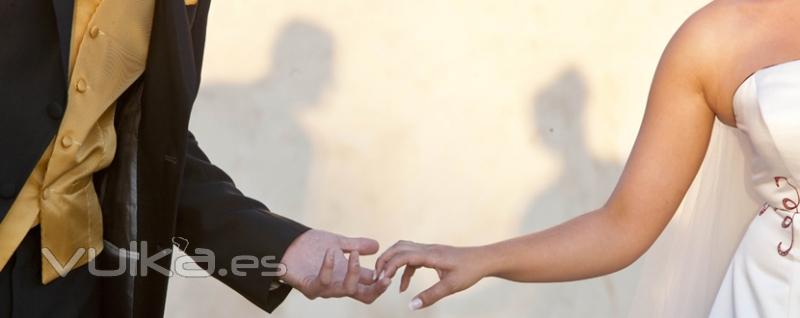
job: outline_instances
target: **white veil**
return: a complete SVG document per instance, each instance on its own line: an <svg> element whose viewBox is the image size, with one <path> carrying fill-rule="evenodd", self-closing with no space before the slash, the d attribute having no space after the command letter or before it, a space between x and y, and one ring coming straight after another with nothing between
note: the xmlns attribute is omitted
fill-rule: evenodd
<svg viewBox="0 0 800 318"><path fill-rule="evenodd" d="M759 205L752 191L748 151L743 150L741 138L745 138L738 130L716 121L707 153L700 170L675 215L661 236L644 256L641 274L629 315L631 317L679 317L684 318L707 317L730 261L749 223L756 215Z"/></svg>

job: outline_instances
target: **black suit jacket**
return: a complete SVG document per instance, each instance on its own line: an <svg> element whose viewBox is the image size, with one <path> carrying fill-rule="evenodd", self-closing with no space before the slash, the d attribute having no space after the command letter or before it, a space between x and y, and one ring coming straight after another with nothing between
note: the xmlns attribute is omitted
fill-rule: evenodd
<svg viewBox="0 0 800 318"><path fill-rule="evenodd" d="M97 259L99 267L105 269L119 269L120 259L134 259L171 250L174 241L188 242L190 256L199 247L215 252L215 276L264 310L271 311L288 295L290 287L285 285L270 291L276 277L261 275L265 268L247 270L247 276L218 275L220 268L226 268L238 254L273 258L271 265L277 263L293 240L309 228L272 213L261 203L243 195L225 173L209 161L188 129L190 112L199 87L209 0L201 0L195 6L185 6L183 0L157 0L146 69L143 74L118 100L115 122L117 133L117 152L111 165L94 176L103 209L105 250ZM16 53L6 48L0 50L1 79L23 75L36 76L27 82L16 80L13 89L0 89L3 116L0 121L0 144L5 152L0 163L0 216L4 215L43 150L56 132L65 103L66 89L64 75L72 7L61 0L53 0L55 21L34 20L28 29L13 25L11 11L0 12L0 34L28 38L15 38L22 43L32 43L30 47L53 47L48 50ZM102 279L104 317L157 317L163 315L168 277L152 270L145 276L127 269L127 274ZM42 67L13 70L13 65L27 65L14 60L28 58ZM162 257L155 262L165 268L170 268L170 257ZM132 250L130 242L136 242L136 248Z"/></svg>

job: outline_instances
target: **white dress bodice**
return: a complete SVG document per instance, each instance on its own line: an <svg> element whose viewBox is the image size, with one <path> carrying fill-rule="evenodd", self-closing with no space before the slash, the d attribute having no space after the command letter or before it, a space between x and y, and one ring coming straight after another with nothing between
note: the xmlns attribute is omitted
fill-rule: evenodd
<svg viewBox="0 0 800 318"><path fill-rule="evenodd" d="M744 134L743 149L750 155L753 189L764 204L758 211L753 211L754 216L731 261L710 313L710 317L800 317L800 225L800 217L794 218L799 213L800 193L798 189L800 177L800 60L794 60L759 69L743 81L734 94L733 105L738 129Z"/></svg>
<svg viewBox="0 0 800 318"><path fill-rule="evenodd" d="M799 169L800 138L800 113L800 60L783 63L760 69L744 80L735 93L733 103L738 128L746 137L745 149L750 152L752 162L751 169L754 188L758 195L772 207L784 208L784 199L788 198L797 203L797 191L789 185L798 185L789 167ZM776 178L787 178L778 180L776 185Z"/></svg>

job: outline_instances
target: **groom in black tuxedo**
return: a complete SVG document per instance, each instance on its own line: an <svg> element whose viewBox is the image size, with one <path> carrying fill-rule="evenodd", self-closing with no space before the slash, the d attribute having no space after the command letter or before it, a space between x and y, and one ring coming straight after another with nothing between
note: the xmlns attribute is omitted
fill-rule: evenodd
<svg viewBox="0 0 800 318"><path fill-rule="evenodd" d="M211 163L188 129L189 116L199 85L209 0L0 0L0 159L0 317L163 317L168 275L157 268L169 269L173 242L187 248L186 253L198 257L211 274L266 311L273 311L294 287L310 298L348 296L369 304L387 288L389 279L376 280L371 271L358 265L358 255L378 252L377 242L315 230L270 212L263 204L240 193L226 173ZM113 32L119 25L103 24L108 12L152 14L152 24L146 44L143 70L122 87L106 86L127 70L113 65L136 62L134 45L126 42L126 34ZM51 275L47 247L81 246L83 241L101 246L102 253L81 258L91 263ZM99 113L97 117L86 116L88 109L100 106L89 102L98 96L108 96L115 111ZM71 175L82 182L69 182L63 189L47 186L50 181ZM114 275L95 275L93 269L112 270L129 263L135 264ZM254 256L261 262L234 268L243 256ZM79 47L73 40L77 31L85 32ZM102 53L82 64L81 60L93 52ZM102 224L82 222L100 217ZM86 134L69 135L86 127ZM129 22L125 16L113 23ZM62 175L51 175L56 171L67 171ZM80 48L75 67L75 51Z"/></svg>

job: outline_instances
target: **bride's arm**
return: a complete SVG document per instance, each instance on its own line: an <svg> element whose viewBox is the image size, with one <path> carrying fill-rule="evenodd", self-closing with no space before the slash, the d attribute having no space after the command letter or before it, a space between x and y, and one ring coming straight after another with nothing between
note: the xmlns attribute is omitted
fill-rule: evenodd
<svg viewBox="0 0 800 318"><path fill-rule="evenodd" d="M701 26L694 26L691 17L673 37L662 55L651 86L644 118L632 152L614 192L604 206L547 230L480 247L458 248L440 245L425 245L402 241L385 252L376 262L376 273L383 272L392 278L399 266L407 266L401 285L401 291L406 289L414 269L421 267L437 268L442 281L413 300L411 306L416 308L428 306L445 296L469 287L485 276L494 276L520 282L544 282L576 280L611 273L629 265L644 253L660 234L675 212L697 172L707 149L715 115L707 101L708 74L713 74L714 66L708 57L711 40Z"/></svg>

